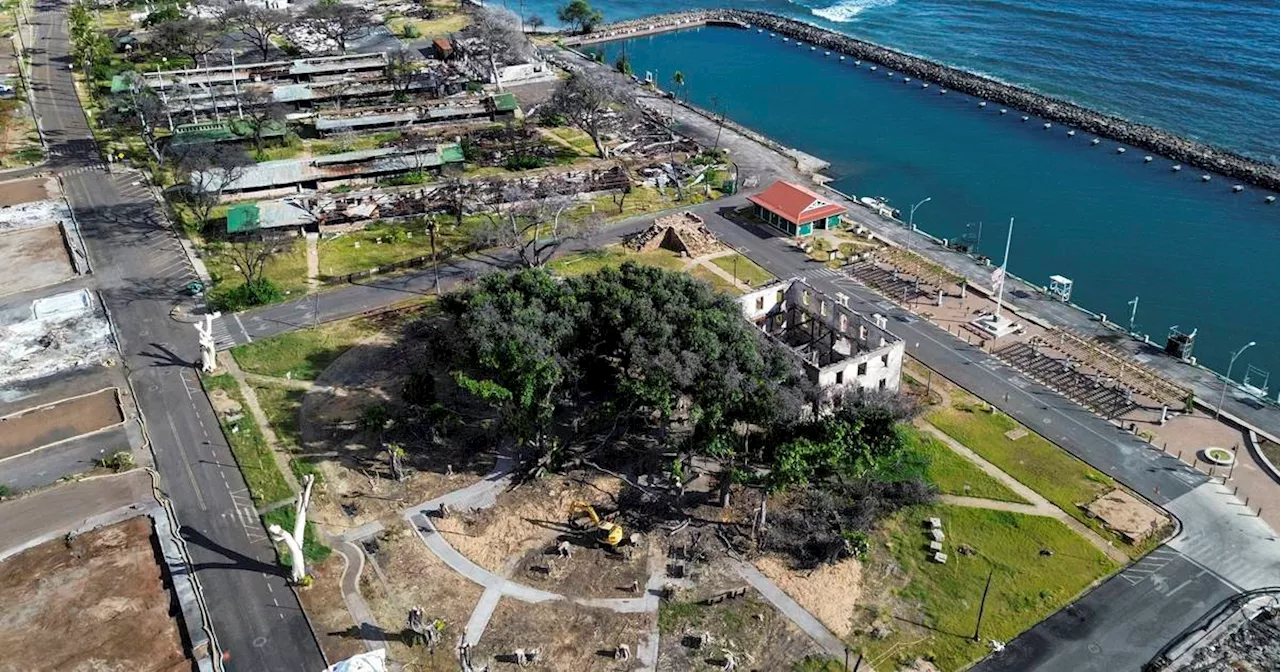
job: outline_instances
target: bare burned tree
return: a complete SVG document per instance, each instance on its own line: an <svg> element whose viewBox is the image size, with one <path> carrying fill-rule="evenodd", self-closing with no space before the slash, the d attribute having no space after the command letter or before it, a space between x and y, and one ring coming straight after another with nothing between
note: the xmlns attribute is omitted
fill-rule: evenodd
<svg viewBox="0 0 1280 672"><path fill-rule="evenodd" d="M126 86L120 91L112 95L103 117L107 126L126 129L140 135L147 149L159 166L164 166L165 156L161 149L159 129L166 124L167 118L163 102L157 94L137 72L127 71L123 75Z"/></svg>
<svg viewBox="0 0 1280 672"><path fill-rule="evenodd" d="M631 194L633 187L633 180L628 166L625 162L619 161L616 166L619 173L625 178L626 182L617 189L610 197L618 209L618 214L622 214L624 210L627 197Z"/></svg>
<svg viewBox="0 0 1280 672"><path fill-rule="evenodd" d="M385 69L385 77L392 84L395 96L399 101L407 100L408 94L416 83L423 81L426 71L425 62L412 56L411 52L401 49L387 53L388 64Z"/></svg>
<svg viewBox="0 0 1280 672"><path fill-rule="evenodd" d="M229 261L245 281L245 285L252 287L259 286L265 279L265 269L268 262L283 250L276 240L264 236L258 231L252 231L224 243L217 248L216 253Z"/></svg>
<svg viewBox="0 0 1280 672"><path fill-rule="evenodd" d="M332 41L342 53L346 54L349 41L367 29L372 22L370 11L358 6L344 3L337 0L322 0L307 8L303 14L303 19L308 27Z"/></svg>
<svg viewBox="0 0 1280 672"><path fill-rule="evenodd" d="M491 78L500 91L503 90L498 68L500 55L513 60L525 60L533 53L531 43L521 29L519 17L510 11L496 6L488 5L476 8L472 30L485 44Z"/></svg>
<svg viewBox="0 0 1280 672"><path fill-rule="evenodd" d="M221 25L213 20L199 17L182 17L158 23L152 30L152 42L158 51L173 56L186 56L199 68L200 59L217 48L223 35Z"/></svg>
<svg viewBox="0 0 1280 672"><path fill-rule="evenodd" d="M522 265L530 268L543 267L556 252L567 243L587 237L599 229L602 219L594 213L578 217L570 217L565 214L576 204L573 199L565 196L536 194L519 185L508 185L503 189L501 198L486 215L488 223L473 233L477 243L508 249L516 253Z"/></svg>
<svg viewBox="0 0 1280 672"><path fill-rule="evenodd" d="M242 176L253 162L243 151L237 148L210 143L187 144L174 150L174 164L182 178L186 181L185 199L201 227L208 224L212 211L220 201L226 189Z"/></svg>
<svg viewBox="0 0 1280 672"><path fill-rule="evenodd" d="M603 135L611 120L633 116L638 112L635 102L625 89L610 75L594 71L581 71L571 75L555 92L546 106L546 113L559 116L566 122L588 134L591 138L600 157L607 158L608 152L602 141Z"/></svg>
<svg viewBox="0 0 1280 672"><path fill-rule="evenodd" d="M267 60L274 45L272 39L281 35L292 19L288 12L251 4L243 3L231 5L224 17L226 24L254 46L259 52L262 61Z"/></svg>
<svg viewBox="0 0 1280 672"><path fill-rule="evenodd" d="M251 130L255 151L261 153L263 149L263 140L264 132L273 126L283 126L286 119L287 109L275 100L269 90L255 89L241 90L239 103L241 118Z"/></svg>

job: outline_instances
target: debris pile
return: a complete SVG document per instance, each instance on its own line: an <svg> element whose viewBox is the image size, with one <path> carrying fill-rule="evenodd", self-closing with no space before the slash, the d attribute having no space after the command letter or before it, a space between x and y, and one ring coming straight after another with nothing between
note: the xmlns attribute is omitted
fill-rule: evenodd
<svg viewBox="0 0 1280 672"><path fill-rule="evenodd" d="M109 363L114 349L109 325L100 307L86 289L36 300L31 304L31 318L0 325L0 387L45 377L67 370Z"/></svg>

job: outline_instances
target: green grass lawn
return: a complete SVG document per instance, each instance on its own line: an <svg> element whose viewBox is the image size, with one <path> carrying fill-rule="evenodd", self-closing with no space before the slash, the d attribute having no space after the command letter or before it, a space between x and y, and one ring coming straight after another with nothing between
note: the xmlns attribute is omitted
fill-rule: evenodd
<svg viewBox="0 0 1280 672"><path fill-rule="evenodd" d="M236 423L230 423L219 417L224 436L227 440L247 485L254 504L260 506L288 498L294 494L281 471L259 428L246 407L241 418ZM224 390L232 398L245 405L237 382L228 374L202 376L202 382L207 391Z"/></svg>
<svg viewBox="0 0 1280 672"><path fill-rule="evenodd" d="M737 279L753 287L760 287L776 279L773 275L746 257L738 253L714 258L711 262L732 275L736 275Z"/></svg>
<svg viewBox="0 0 1280 672"><path fill-rule="evenodd" d="M710 285L715 291L737 296L741 295L743 292L729 281L710 270L700 265L691 268L689 273L696 278Z"/></svg>
<svg viewBox="0 0 1280 672"><path fill-rule="evenodd" d="M389 131L328 140L312 140L307 143L307 148L311 155L316 156L366 150L391 146L403 136L399 131Z"/></svg>
<svg viewBox="0 0 1280 672"><path fill-rule="evenodd" d="M581 156L590 157L598 156L594 143L588 134L576 128L565 126L564 127L544 128L540 130L549 138L552 143L569 149Z"/></svg>
<svg viewBox="0 0 1280 672"><path fill-rule="evenodd" d="M282 251L269 259L265 268L265 276L278 287L286 300L306 293L308 284L305 241L300 238L286 240L281 243ZM231 259L214 251L209 251L202 255L215 284L214 290L220 292L226 291L243 284L243 277L234 267Z"/></svg>
<svg viewBox="0 0 1280 672"><path fill-rule="evenodd" d="M299 411L305 391L300 389L273 385L250 384L268 421L283 446L291 450L298 450L301 446L299 427Z"/></svg>
<svg viewBox="0 0 1280 672"><path fill-rule="evenodd" d="M909 581L897 596L911 607L927 630L896 620L891 622L893 633L888 639L866 641L871 664L877 669L893 669L896 662L925 657L942 670L958 670L990 653L986 640L1008 641L1071 601L1092 583L1118 569L1116 564L1056 519L996 511L939 505L909 507L884 522L877 534L878 542L889 544L889 552ZM927 559L927 540L922 520L935 516L942 519L948 563L939 565ZM972 641L984 586L991 568L995 568L982 624L981 642ZM976 556L963 556L955 550L963 543L976 551ZM1041 548L1054 551L1051 556L1041 555Z"/></svg>
<svg viewBox="0 0 1280 672"><path fill-rule="evenodd" d="M570 276L585 275L609 267L617 267L629 260L674 271L681 271L685 261L677 253L662 249L641 253L634 253L619 245L614 245L602 248L589 250L557 259L548 264L549 269L559 275Z"/></svg>
<svg viewBox="0 0 1280 672"><path fill-rule="evenodd" d="M244 371L267 376L284 377L290 373L294 379L313 380L342 353L360 341L376 333L377 327L367 319L356 318L332 322L314 327L256 340L252 343L235 347L231 351L237 363Z"/></svg>
<svg viewBox="0 0 1280 672"><path fill-rule="evenodd" d="M1020 503L1028 503L994 477L982 471L979 467L952 450L941 441L917 428L904 424L899 427L907 445L913 450L929 457L929 466L926 472L927 479L936 484L942 493Z"/></svg>
<svg viewBox="0 0 1280 672"><path fill-rule="evenodd" d="M927 417L928 421L1008 474L1037 492L1066 512L1092 528L1135 558L1145 553L1144 548L1131 546L1086 514L1079 506L1116 487L1113 480L1000 412L988 412L990 407L965 393L952 390L953 406L934 409ZM1022 429L1027 434L1016 440L1010 439L1005 432Z"/></svg>
<svg viewBox="0 0 1280 672"><path fill-rule="evenodd" d="M453 13L434 19L399 17L388 19L384 25L397 37L403 36L406 25L411 25L415 27L420 38L446 37L458 32L470 25L470 17L461 13Z"/></svg>
<svg viewBox="0 0 1280 672"><path fill-rule="evenodd" d="M623 200L623 207L620 212L613 194L600 196L570 210L567 216L580 218L585 217L592 213L592 207L610 221L624 219L640 215L695 205L709 200L701 187L685 190L684 201L677 201L677 191L669 186L664 194L652 187L638 186ZM718 191L712 190L710 201L722 196Z"/></svg>
<svg viewBox="0 0 1280 672"><path fill-rule="evenodd" d="M386 222L372 224L362 230L351 231L338 236L322 240L318 243L319 269L322 277L340 277L357 272L431 254L430 236L424 223L409 220L401 222ZM468 221L459 229L451 221L440 223L436 239L437 252L442 258L468 244Z"/></svg>

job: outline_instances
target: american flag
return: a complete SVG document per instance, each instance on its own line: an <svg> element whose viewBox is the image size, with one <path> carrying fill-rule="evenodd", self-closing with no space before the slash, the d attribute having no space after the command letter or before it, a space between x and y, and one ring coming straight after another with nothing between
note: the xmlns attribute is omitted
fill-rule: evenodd
<svg viewBox="0 0 1280 672"><path fill-rule="evenodd" d="M991 283L993 291L1000 291L1005 279L1005 268L1002 266L993 270L991 274Z"/></svg>

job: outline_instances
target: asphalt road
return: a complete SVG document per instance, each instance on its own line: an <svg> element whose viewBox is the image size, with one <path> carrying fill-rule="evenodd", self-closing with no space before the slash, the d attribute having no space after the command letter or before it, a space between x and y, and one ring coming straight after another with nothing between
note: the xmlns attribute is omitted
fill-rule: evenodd
<svg viewBox="0 0 1280 672"><path fill-rule="evenodd" d="M197 345L193 327L170 320L169 311L179 289L195 275L151 195L136 173L111 175L104 171L67 69L66 3L61 0L40 1L32 18L36 33L31 56L36 108L49 140L51 158L46 167L61 174L68 199L80 223L95 273L96 286L108 308L117 333L124 366L136 394L166 495L172 500L207 601L220 648L229 654L227 670L322 670L326 665L295 596L275 562L274 551L247 497L245 485L196 376Z"/></svg>

